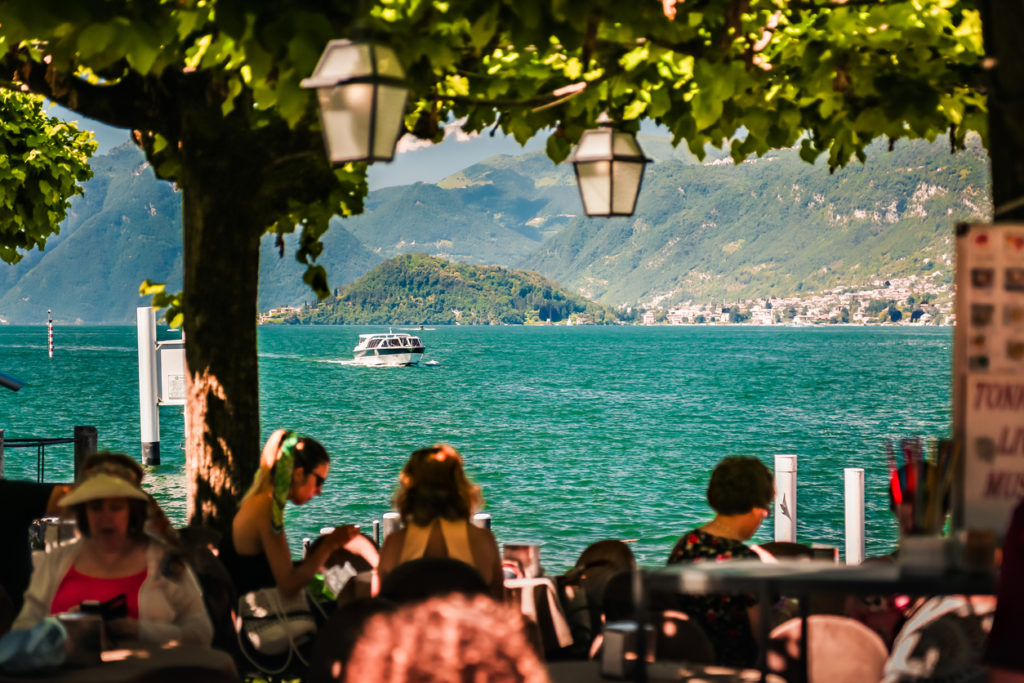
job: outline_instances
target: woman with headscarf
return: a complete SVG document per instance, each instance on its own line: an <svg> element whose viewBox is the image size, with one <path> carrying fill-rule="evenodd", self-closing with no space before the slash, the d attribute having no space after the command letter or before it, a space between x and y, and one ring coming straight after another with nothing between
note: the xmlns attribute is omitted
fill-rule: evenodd
<svg viewBox="0 0 1024 683"><path fill-rule="evenodd" d="M74 541L48 549L37 561L22 608L12 628L30 629L47 616L79 610L84 601L122 604L124 615L105 621L109 635L158 644L173 642L209 646L213 632L196 578L183 559L176 534L151 496L141 489L142 468L124 454L100 453L89 456L83 464L83 473L73 490L57 503L75 516L80 534Z"/></svg>
<svg viewBox="0 0 1024 683"><path fill-rule="evenodd" d="M319 572L329 556L358 536L358 529L353 526L338 527L328 535L299 563L293 562L284 527L284 510L287 502L303 505L322 493L322 487L330 468L329 456L322 445L310 437L283 429L273 432L262 451L260 467L249 490L245 495L227 533L219 543L219 558L233 578L239 595L274 585L283 596L294 596Z"/></svg>
<svg viewBox="0 0 1024 683"><path fill-rule="evenodd" d="M382 547L378 571L382 581L393 568L405 562L423 557L445 557L459 560L473 567L481 574L493 597L501 599L505 595L500 554L494 537L488 529L477 527L470 522L473 513L484 504L479 487L471 483L465 475L460 454L452 446L440 444L413 452L399 476L399 488L394 499L394 506L401 516L405 527L388 535Z"/></svg>

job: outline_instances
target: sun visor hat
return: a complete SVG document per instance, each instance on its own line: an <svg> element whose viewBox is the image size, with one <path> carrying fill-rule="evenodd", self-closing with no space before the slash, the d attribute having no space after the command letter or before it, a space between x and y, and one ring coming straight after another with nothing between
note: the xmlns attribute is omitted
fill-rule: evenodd
<svg viewBox="0 0 1024 683"><path fill-rule="evenodd" d="M120 477L100 472L93 475L79 483L72 492L60 499L58 505L64 507L75 505L93 500L107 498L129 498L143 500L149 500L148 495L135 485Z"/></svg>

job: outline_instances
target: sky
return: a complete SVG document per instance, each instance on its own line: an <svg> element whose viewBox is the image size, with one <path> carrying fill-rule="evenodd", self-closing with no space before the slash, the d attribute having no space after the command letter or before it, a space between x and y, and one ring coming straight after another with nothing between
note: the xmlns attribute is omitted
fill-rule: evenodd
<svg viewBox="0 0 1024 683"><path fill-rule="evenodd" d="M498 132L493 138L488 134L469 136L457 130L456 125L448 125L444 142L435 145L408 135L400 139L394 160L389 163L375 163L369 168L368 179L370 191L390 186L411 184L417 182L435 183L452 174L492 156L500 154L519 154L544 147L545 141L544 135L535 136L524 148L511 138ZM109 126L54 104L50 111L52 115L67 120L77 122L78 126L93 131L99 146L96 154L103 154L129 140L129 130Z"/></svg>

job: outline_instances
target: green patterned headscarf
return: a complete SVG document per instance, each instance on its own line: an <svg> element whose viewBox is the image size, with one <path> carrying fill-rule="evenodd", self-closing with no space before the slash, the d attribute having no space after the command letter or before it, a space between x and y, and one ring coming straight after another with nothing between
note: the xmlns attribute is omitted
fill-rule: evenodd
<svg viewBox="0 0 1024 683"><path fill-rule="evenodd" d="M271 528L276 535L282 533L284 528L284 511L291 485L294 466L294 449L301 436L294 432L288 432L282 441L279 449L277 461L274 465Z"/></svg>

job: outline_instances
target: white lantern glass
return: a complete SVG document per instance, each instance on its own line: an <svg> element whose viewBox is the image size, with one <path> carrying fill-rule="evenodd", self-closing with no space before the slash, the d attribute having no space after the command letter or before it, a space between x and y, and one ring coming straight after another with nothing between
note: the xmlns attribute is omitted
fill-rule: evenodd
<svg viewBox="0 0 1024 683"><path fill-rule="evenodd" d="M325 49L312 76L302 81L302 88L317 88L323 132L328 158L333 164L354 161L390 161L393 157L398 138L401 132L408 91L403 82L404 72L393 50L388 46L333 40Z"/></svg>
<svg viewBox="0 0 1024 683"><path fill-rule="evenodd" d="M606 126L584 132L572 157L585 212L589 216L628 216L633 214L643 175L645 164L649 162L633 135Z"/></svg>

